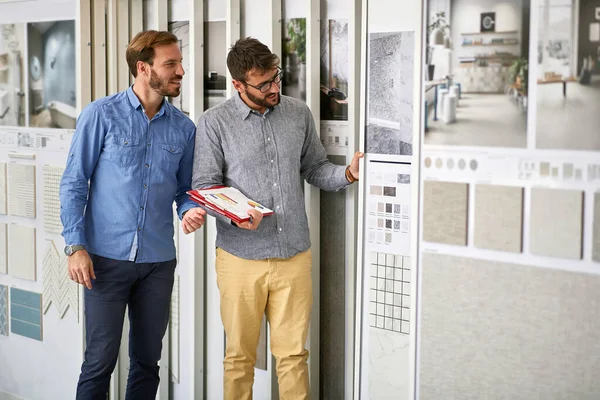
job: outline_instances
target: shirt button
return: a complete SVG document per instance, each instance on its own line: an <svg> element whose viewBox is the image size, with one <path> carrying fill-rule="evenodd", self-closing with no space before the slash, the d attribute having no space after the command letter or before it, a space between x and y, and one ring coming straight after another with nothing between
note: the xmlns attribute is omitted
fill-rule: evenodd
<svg viewBox="0 0 600 400"><path fill-rule="evenodd" d="M146 144L149 146L151 146L151 143Z"/></svg>
<svg viewBox="0 0 600 400"><path fill-rule="evenodd" d="M269 161L272 163L275 161L273 160Z"/></svg>
<svg viewBox="0 0 600 400"><path fill-rule="evenodd" d="M141 228L139 227L136 229L139 231L141 231Z"/></svg>
<svg viewBox="0 0 600 400"><path fill-rule="evenodd" d="M276 209L279 209L280 208L279 204L277 207L276 205Z"/></svg>
<svg viewBox="0 0 600 400"><path fill-rule="evenodd" d="M144 184L143 187L144 188L146 189L147 187L148 186Z"/></svg>
<svg viewBox="0 0 600 400"><path fill-rule="evenodd" d="M145 167L148 168L149 168L149 164L145 164Z"/></svg>
<svg viewBox="0 0 600 400"><path fill-rule="evenodd" d="M141 205L140 210L144 210L144 207L142 206Z"/></svg>
<svg viewBox="0 0 600 400"><path fill-rule="evenodd" d="M270 141L270 137L266 140Z"/></svg>
<svg viewBox="0 0 600 400"><path fill-rule="evenodd" d="M277 183L274 183L275 188L277 185Z"/></svg>
<svg viewBox="0 0 600 400"><path fill-rule="evenodd" d="M279 228L280 233L282 230L282 228Z"/></svg>

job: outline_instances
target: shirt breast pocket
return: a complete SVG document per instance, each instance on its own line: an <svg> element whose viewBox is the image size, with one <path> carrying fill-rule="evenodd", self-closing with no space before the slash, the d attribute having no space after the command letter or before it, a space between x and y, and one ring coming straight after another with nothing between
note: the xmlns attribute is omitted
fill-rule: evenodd
<svg viewBox="0 0 600 400"><path fill-rule="evenodd" d="M139 139L140 138L120 135L114 135L108 149L109 158L114 162L123 167L131 166L139 162L139 156L140 143Z"/></svg>
<svg viewBox="0 0 600 400"><path fill-rule="evenodd" d="M183 152L183 148L181 146L170 144L164 143L160 143L160 152L161 160L166 166L173 167L177 167L182 157Z"/></svg>

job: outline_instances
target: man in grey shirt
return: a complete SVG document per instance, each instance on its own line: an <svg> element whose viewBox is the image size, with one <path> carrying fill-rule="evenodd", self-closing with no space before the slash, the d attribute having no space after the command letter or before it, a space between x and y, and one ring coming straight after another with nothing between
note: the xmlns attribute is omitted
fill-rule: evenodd
<svg viewBox="0 0 600 400"><path fill-rule="evenodd" d="M205 112L198 120L192 185L194 189L223 185L237 188L247 196L273 210L274 214L263 219L260 212L250 209L251 221L237 224L222 216L213 214L217 219L217 247L216 268L222 320L228 338L224 365L224 399L251 399L257 346L262 316L266 313L271 329L271 350L277 360L277 372L281 399L309 399L309 387L306 342L312 302L311 259L308 223L304 205L303 180L324 190L336 191L343 189L358 178L361 153L357 151L348 167L334 165L327 160L326 153L318 137L310 109L301 100L279 95L283 71L278 67L279 58L255 38L240 39L230 50L226 61L238 94Z"/></svg>

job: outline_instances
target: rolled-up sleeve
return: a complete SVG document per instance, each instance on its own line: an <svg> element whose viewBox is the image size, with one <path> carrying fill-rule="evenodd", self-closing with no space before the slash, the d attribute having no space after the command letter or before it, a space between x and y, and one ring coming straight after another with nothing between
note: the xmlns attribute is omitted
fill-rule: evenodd
<svg viewBox="0 0 600 400"><path fill-rule="evenodd" d="M86 245L84 218L84 211L87 203L89 189L88 182L94 171L104 144L105 128L102 122L100 113L95 105L91 104L83 110L77 121L76 128L72 141L65 170L60 183L60 215L63 226L63 235L66 244L73 245L77 244Z"/></svg>

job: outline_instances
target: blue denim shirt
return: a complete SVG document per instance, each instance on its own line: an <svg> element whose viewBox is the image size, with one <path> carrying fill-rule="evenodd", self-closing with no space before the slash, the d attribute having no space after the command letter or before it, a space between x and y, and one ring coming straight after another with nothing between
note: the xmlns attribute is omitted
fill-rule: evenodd
<svg viewBox="0 0 600 400"><path fill-rule="evenodd" d="M63 236L67 245L83 244L90 253L113 259L135 261L141 263L170 261L175 258L173 215L173 201L177 203L177 211L180 218L185 211L196 206L185 192L190 189L195 141L195 126L189 118L165 100L159 112L149 121L138 99L131 87L125 91L93 102L83 110L78 119L67 162L60 186L61 220L64 227Z"/></svg>

